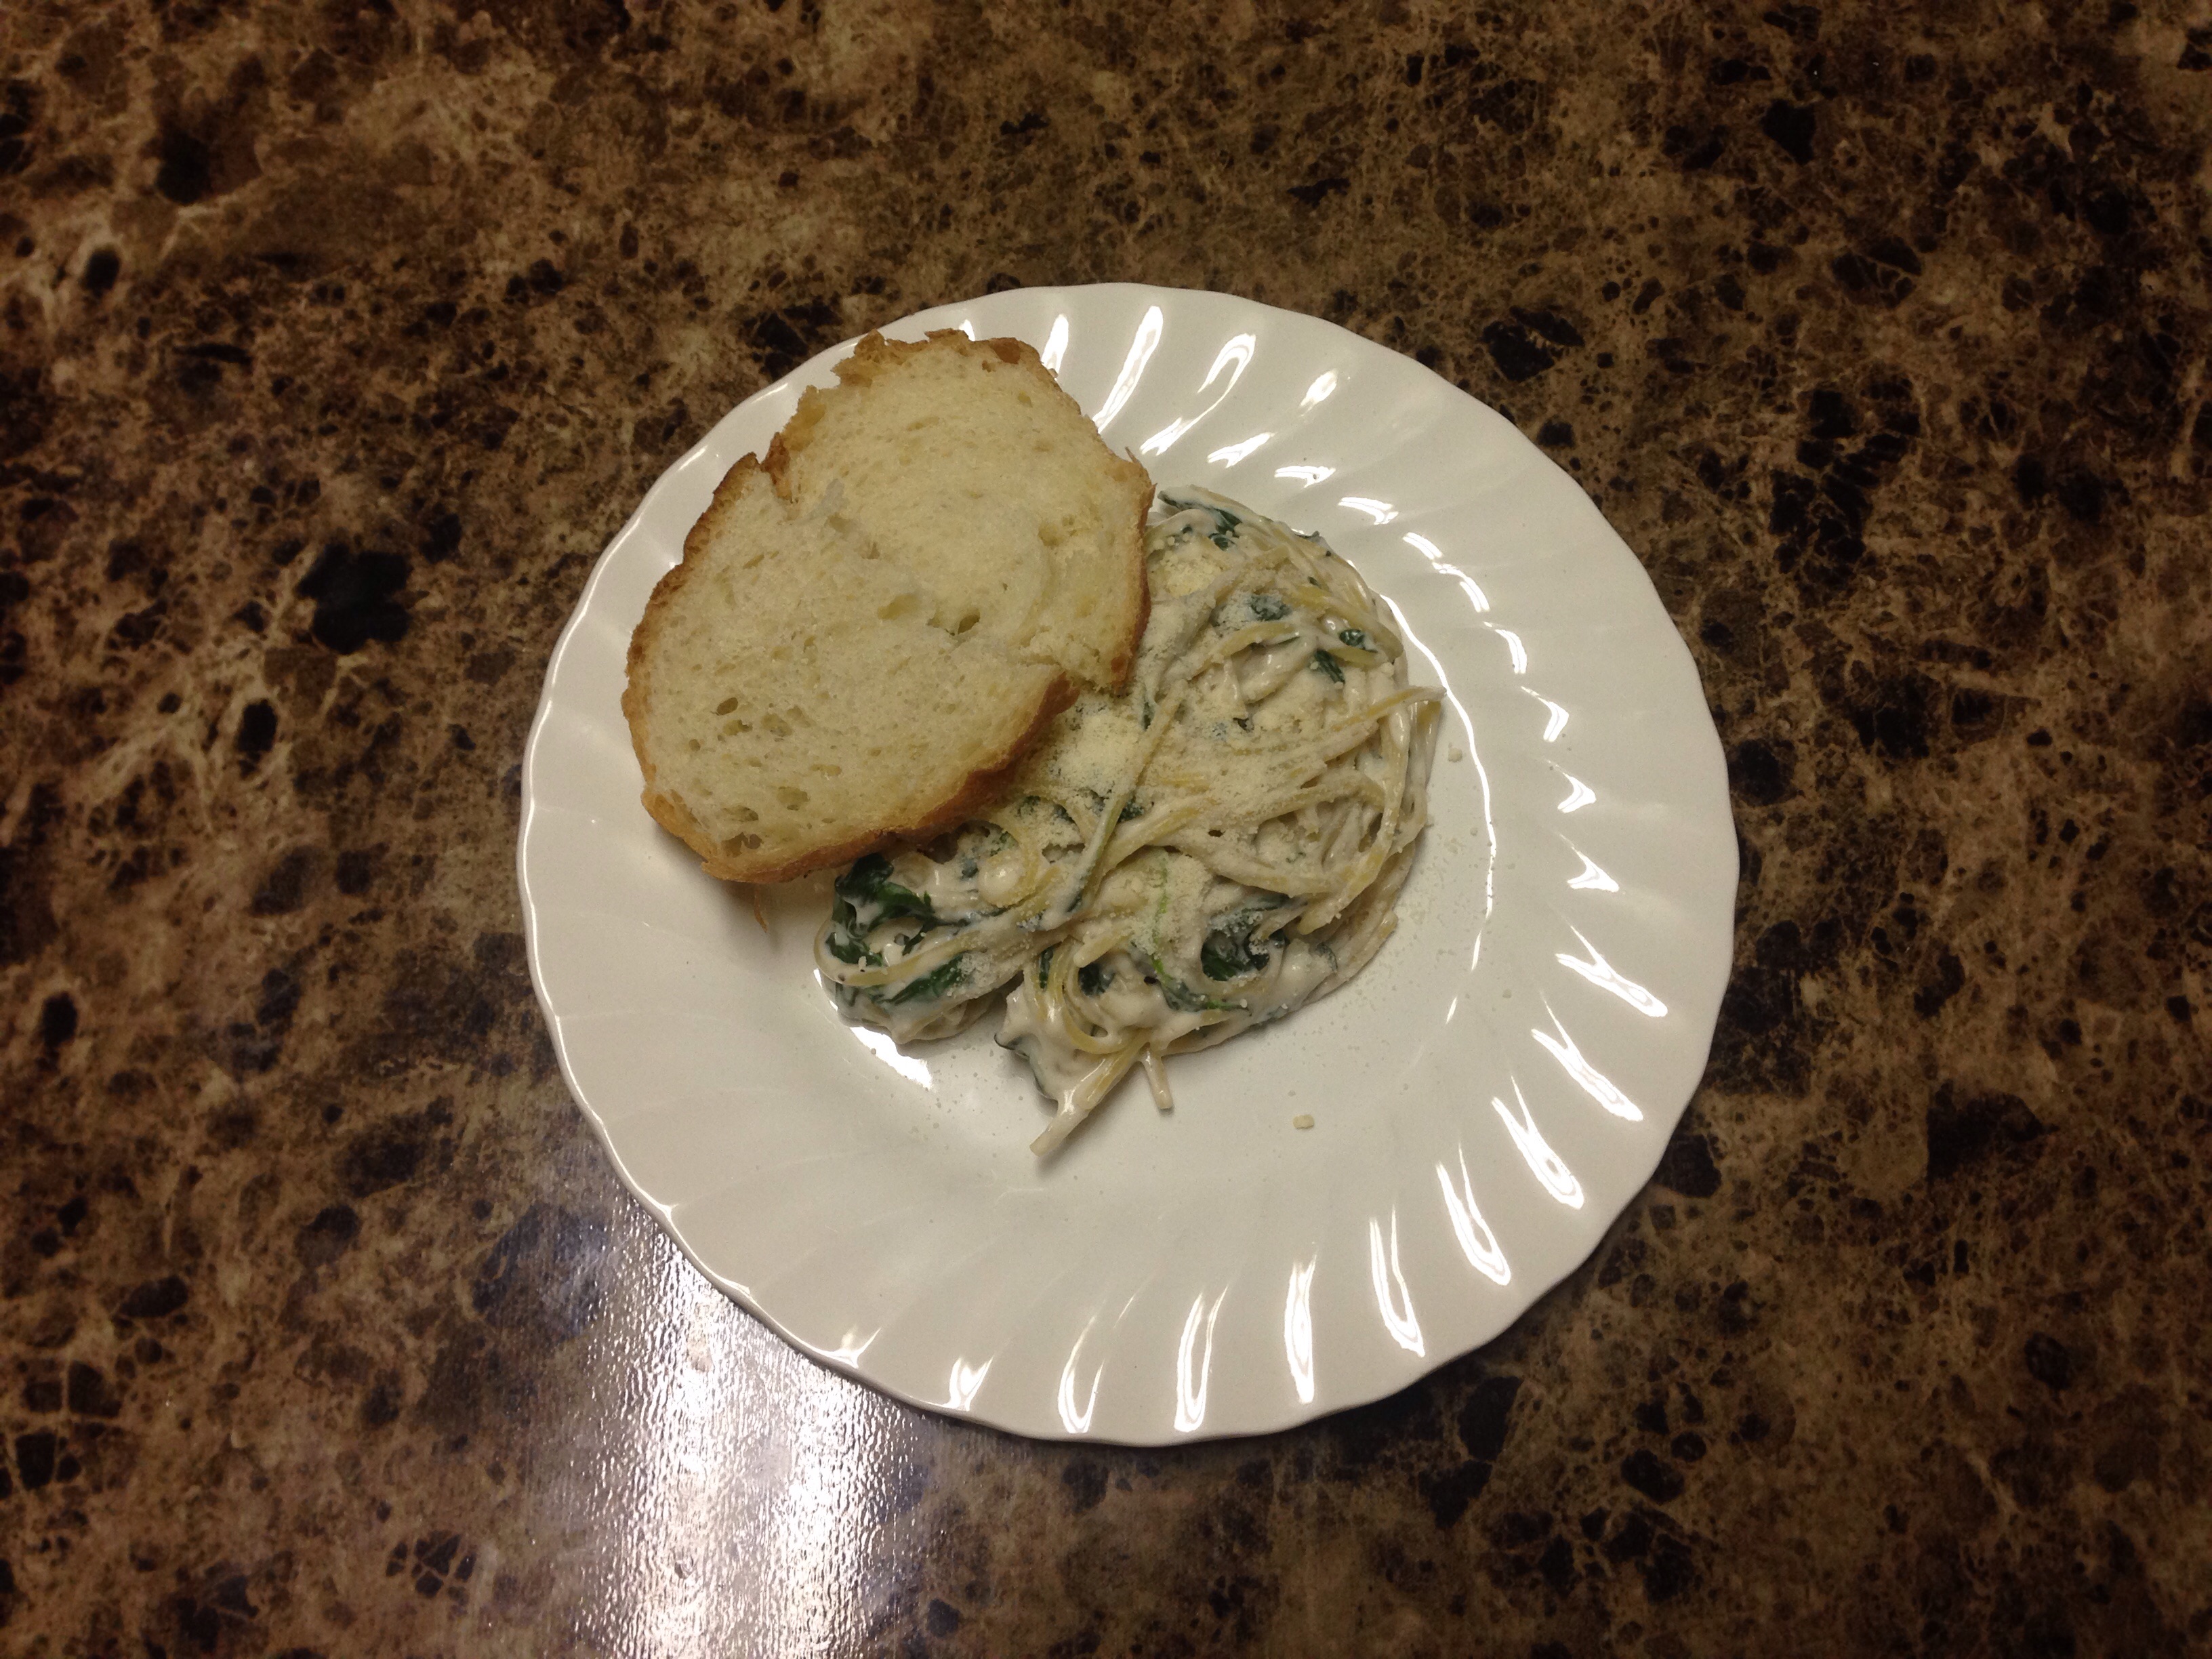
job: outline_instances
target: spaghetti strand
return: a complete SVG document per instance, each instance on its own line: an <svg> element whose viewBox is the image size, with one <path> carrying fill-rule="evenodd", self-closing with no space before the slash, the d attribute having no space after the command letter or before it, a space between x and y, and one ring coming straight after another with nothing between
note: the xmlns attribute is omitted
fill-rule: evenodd
<svg viewBox="0 0 2212 1659"><path fill-rule="evenodd" d="M1002 987L1009 988L999 1041L1020 1051L1059 1109L1032 1148L1042 1156L1064 1143L1132 1070L1141 1067L1163 1111L1172 1106L1167 1061L1276 1019L1352 978L1388 940L1423 827L1442 695L1409 684L1404 645L1380 599L1327 545L1203 491L1162 492L1163 514L1147 534L1152 613L1127 692L1079 698L1019 767L1001 800L956 835L941 859L916 851L861 860L847 872L817 945L817 963L842 1006L906 1042L958 1030Z"/></svg>

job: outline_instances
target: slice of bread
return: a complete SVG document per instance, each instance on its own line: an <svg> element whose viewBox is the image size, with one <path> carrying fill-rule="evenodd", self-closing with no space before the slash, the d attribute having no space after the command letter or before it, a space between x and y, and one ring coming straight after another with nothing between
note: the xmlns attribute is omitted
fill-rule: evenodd
<svg viewBox="0 0 2212 1659"><path fill-rule="evenodd" d="M630 644L623 706L645 780L644 805L720 878L780 881L951 826L985 801L1053 717L1082 690L1121 688L1146 623L1145 522L1152 489L1141 465L1115 457L1027 344L943 331L911 345L869 335L838 369L838 386L807 392L763 463L748 454L732 470L686 540L683 559L656 586Z"/></svg>

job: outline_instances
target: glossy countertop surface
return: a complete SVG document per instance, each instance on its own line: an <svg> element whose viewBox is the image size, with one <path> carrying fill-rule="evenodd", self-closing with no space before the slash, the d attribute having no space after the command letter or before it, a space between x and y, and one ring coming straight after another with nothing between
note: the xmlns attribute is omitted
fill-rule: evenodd
<svg viewBox="0 0 2212 1659"><path fill-rule="evenodd" d="M1652 1654L1833 1652L2176 1654L2212 1645L2212 1268L2207 1268L2212 939L2212 301L2205 285L2212 23L2187 5L1318 7L958 9L782 3L87 8L34 0L0 13L0 1639L9 1654ZM1322 316L1417 358L1503 411L1575 473L1642 560L1695 657L1729 761L1742 866L1735 971L1706 1077L1656 1177L1589 1261L1498 1340L1395 1397L1276 1437L1149 1451L1024 1442L898 1406L793 1353L700 1278L622 1186L559 1079L525 969L514 866L520 750L548 653L596 556L659 472L733 404L837 338L987 289L1121 280L1218 289Z"/></svg>

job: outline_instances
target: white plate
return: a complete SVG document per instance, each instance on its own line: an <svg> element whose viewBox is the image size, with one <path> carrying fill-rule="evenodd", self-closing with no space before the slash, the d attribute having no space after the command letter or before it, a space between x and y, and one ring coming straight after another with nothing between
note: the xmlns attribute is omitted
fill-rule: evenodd
<svg viewBox="0 0 2212 1659"><path fill-rule="evenodd" d="M1013 291L922 313L884 330L896 338L950 326L1031 341L1115 447L1137 451L1160 484L1197 483L1326 537L1397 608L1450 702L1427 843L1401 904L1401 928L1358 981L1277 1026L1172 1064L1178 1108L1164 1115L1131 1083L1050 1163L1025 1150L1050 1109L986 1020L961 1038L904 1051L841 1019L815 981L811 937L826 908L826 877L772 895L768 927L647 817L619 701L629 633L726 468L767 441L850 344L826 352L738 407L662 477L602 557L552 658L526 760L519 864L533 974L568 1083L629 1183L704 1272L800 1348L905 1400L1031 1435L1149 1443L1274 1430L1389 1393L1493 1336L1585 1256L1652 1170L1702 1071L1729 963L1736 855L1722 755L1692 661L1639 565L1578 487L1499 416L1407 359L1322 321L1215 294L1121 286Z"/></svg>

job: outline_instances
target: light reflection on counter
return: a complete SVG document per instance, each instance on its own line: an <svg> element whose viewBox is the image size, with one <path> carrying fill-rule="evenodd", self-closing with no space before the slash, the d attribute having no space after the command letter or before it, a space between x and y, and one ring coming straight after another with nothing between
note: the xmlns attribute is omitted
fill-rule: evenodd
<svg viewBox="0 0 2212 1659"><path fill-rule="evenodd" d="M892 1556L914 1547L892 1494L913 1480L908 1413L784 1344L702 1276L640 1212L610 1244L627 1262L615 1294L629 1304L593 1328L623 1351L586 1359L596 1373L629 1377L629 1384L562 1428L563 1458L541 1468L537 1484L581 1537L605 1540L575 1565L575 1628L590 1650L629 1653L844 1651L857 1646L881 1613ZM856 1356L867 1341L849 1333L841 1347Z"/></svg>

